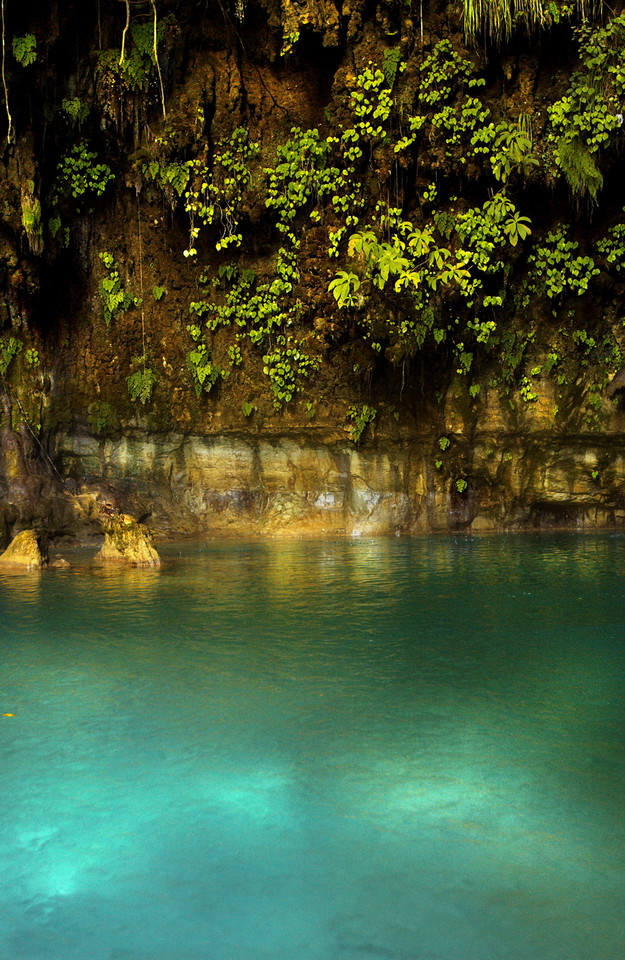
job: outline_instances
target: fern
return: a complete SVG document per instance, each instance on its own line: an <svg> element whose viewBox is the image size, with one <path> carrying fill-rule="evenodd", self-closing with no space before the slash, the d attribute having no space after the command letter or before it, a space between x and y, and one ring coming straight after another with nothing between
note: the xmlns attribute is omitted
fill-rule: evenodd
<svg viewBox="0 0 625 960"><path fill-rule="evenodd" d="M98 53L99 70L119 76L128 89L134 92L147 92L151 78L156 69L156 63L154 55L154 32L152 23L137 24L133 23L130 27L130 34L132 38L131 48L120 63L118 50L105 50ZM162 43L165 27L162 22L157 28L157 44Z"/></svg>
<svg viewBox="0 0 625 960"><path fill-rule="evenodd" d="M76 97L74 98L66 98L62 100L61 109L73 124L80 124L85 121L89 113L89 107L82 101Z"/></svg>
<svg viewBox="0 0 625 960"><path fill-rule="evenodd" d="M393 88L401 61L401 55L399 46L384 50L382 69L389 88Z"/></svg>
<svg viewBox="0 0 625 960"><path fill-rule="evenodd" d="M561 169L572 193L576 197L581 199L588 195L594 202L603 184L603 177L593 158L588 150L579 138L568 141L561 139L556 149L556 162Z"/></svg>
<svg viewBox="0 0 625 960"><path fill-rule="evenodd" d="M129 395L132 402L138 401L144 405L151 399L158 378L150 368L144 367L135 371L127 377L126 381ZM135 358L135 360L142 358Z"/></svg>
<svg viewBox="0 0 625 960"><path fill-rule="evenodd" d="M17 61L23 66L28 66L35 62L37 58L36 39L33 34L26 34L21 37L14 37L12 41L12 47L13 53Z"/></svg>
<svg viewBox="0 0 625 960"><path fill-rule="evenodd" d="M141 24L133 24L130 29L135 48L139 56L155 64L153 44L153 27L151 22ZM157 26L157 43L162 41L164 30L163 25Z"/></svg>
<svg viewBox="0 0 625 960"><path fill-rule="evenodd" d="M11 362L21 351L24 343L9 336L8 341L0 340L0 375L5 375Z"/></svg>

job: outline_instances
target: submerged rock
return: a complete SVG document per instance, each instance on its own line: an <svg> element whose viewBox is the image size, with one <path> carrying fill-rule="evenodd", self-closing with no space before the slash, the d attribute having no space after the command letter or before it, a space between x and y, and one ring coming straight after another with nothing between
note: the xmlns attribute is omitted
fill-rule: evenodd
<svg viewBox="0 0 625 960"><path fill-rule="evenodd" d="M0 558L0 566L25 570L36 570L47 564L47 558L41 549L39 535L33 529L28 529L17 534Z"/></svg>
<svg viewBox="0 0 625 960"><path fill-rule="evenodd" d="M115 516L103 516L102 521L102 526L105 537L104 544L95 559L99 561L112 562L120 562L136 566L160 566L160 558L153 544L153 534L144 524L138 523L131 515L121 513Z"/></svg>

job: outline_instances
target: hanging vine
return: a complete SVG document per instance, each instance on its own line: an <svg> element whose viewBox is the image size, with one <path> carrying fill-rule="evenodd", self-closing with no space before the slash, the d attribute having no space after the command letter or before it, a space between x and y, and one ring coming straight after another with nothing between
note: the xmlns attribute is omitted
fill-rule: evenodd
<svg viewBox="0 0 625 960"><path fill-rule="evenodd" d="M123 65L125 57L125 47L126 37L129 29L130 23L130 0L122 0L125 4L126 8L126 23L122 35L122 41L120 58L119 63L120 68Z"/></svg>
<svg viewBox="0 0 625 960"><path fill-rule="evenodd" d="M161 102L162 107L163 119L166 119L166 111L164 89L157 48L157 12L155 2L155 0L151 0L151 4L153 12L153 51L154 59L159 79Z"/></svg>
<svg viewBox="0 0 625 960"><path fill-rule="evenodd" d="M2 79L4 91L6 109L8 121L7 142L9 145L14 142L14 135L12 117L10 112L7 87L5 73L5 11L4 0L1 0L1 16L2 38Z"/></svg>

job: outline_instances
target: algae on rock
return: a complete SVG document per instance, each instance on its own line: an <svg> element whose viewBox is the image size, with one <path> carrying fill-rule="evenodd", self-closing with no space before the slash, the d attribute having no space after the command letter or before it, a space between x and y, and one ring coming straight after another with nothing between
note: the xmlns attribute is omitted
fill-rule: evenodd
<svg viewBox="0 0 625 960"><path fill-rule="evenodd" d="M18 533L0 557L0 568L12 568L24 570L38 570L47 564L47 557L45 551L42 552L39 535L32 528Z"/></svg>
<svg viewBox="0 0 625 960"><path fill-rule="evenodd" d="M105 538L104 544L96 556L96 560L107 562L119 562L134 566L148 566L152 567L160 565L160 558L153 544L153 536L146 526L138 522L127 513L104 518L102 525Z"/></svg>

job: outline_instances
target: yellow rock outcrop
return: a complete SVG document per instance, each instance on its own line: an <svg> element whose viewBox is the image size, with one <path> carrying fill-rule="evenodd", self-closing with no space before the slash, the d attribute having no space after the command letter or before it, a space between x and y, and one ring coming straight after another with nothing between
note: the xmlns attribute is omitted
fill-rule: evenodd
<svg viewBox="0 0 625 960"><path fill-rule="evenodd" d="M105 537L104 544L95 559L99 561L124 563L134 566L160 566L160 558L153 544L153 537L149 529L144 525L137 522L134 518L126 513L104 518L102 524Z"/></svg>
<svg viewBox="0 0 625 960"><path fill-rule="evenodd" d="M41 551L39 538L35 530L30 529L19 532L0 557L0 567L24 570L38 570L47 563L47 559Z"/></svg>

